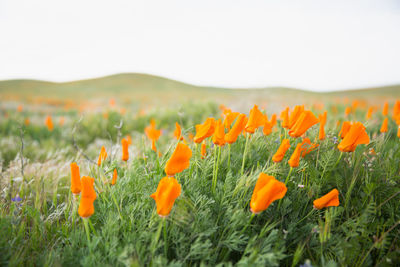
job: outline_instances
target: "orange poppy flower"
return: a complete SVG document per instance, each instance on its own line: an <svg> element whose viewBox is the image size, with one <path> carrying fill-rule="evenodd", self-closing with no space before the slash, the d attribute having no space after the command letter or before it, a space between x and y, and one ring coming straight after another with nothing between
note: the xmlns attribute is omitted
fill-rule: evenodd
<svg viewBox="0 0 400 267"><path fill-rule="evenodd" d="M352 124L350 124L352 123L348 121L344 121L342 125L342 127L339 133L339 134L342 140L344 138L350 129Z"/></svg>
<svg viewBox="0 0 400 267"><path fill-rule="evenodd" d="M297 105L299 106L295 106L294 110L290 113L289 120L289 129L291 129L299 118L302 113L303 113L304 109L304 105Z"/></svg>
<svg viewBox="0 0 400 267"><path fill-rule="evenodd" d="M218 119L216 123L215 131L213 135L212 140L215 145L224 146L225 144L225 131L224 126L222 123L221 119Z"/></svg>
<svg viewBox="0 0 400 267"><path fill-rule="evenodd" d="M152 141L154 141L158 140L161 134L161 130L157 130L155 126L155 122L153 118L150 122L150 125L145 128L145 133L148 138Z"/></svg>
<svg viewBox="0 0 400 267"><path fill-rule="evenodd" d="M107 154L106 150L104 146L102 146L101 149L98 159L98 163L97 161L98 166L100 166L102 162L103 161L107 158Z"/></svg>
<svg viewBox="0 0 400 267"><path fill-rule="evenodd" d="M203 124L199 124L195 126L196 130L196 134L193 139L195 143L200 143L205 139L209 137L214 133L215 127L215 119L213 118L207 118L205 122Z"/></svg>
<svg viewBox="0 0 400 267"><path fill-rule="evenodd" d="M301 144L302 144L302 153L301 155L303 158L308 154L314 150L320 145L315 143L314 144L312 143L311 142L309 138L304 138Z"/></svg>
<svg viewBox="0 0 400 267"><path fill-rule="evenodd" d="M87 218L93 215L94 213L94 207L93 203L96 198L96 193L94 189L94 178L83 176L81 180L82 189L80 203L78 211L79 215L83 218Z"/></svg>
<svg viewBox="0 0 400 267"><path fill-rule="evenodd" d="M122 147L122 159L123 161L127 161L129 158L129 149L128 151L129 144L128 139L127 141L124 137L121 141Z"/></svg>
<svg viewBox="0 0 400 267"><path fill-rule="evenodd" d="M351 107L346 107L345 112L345 116L348 116L352 111Z"/></svg>
<svg viewBox="0 0 400 267"><path fill-rule="evenodd" d="M283 139L280 146L275 154L273 155L272 160L276 163L281 162L283 159L287 151L290 147L290 144L289 139Z"/></svg>
<svg viewBox="0 0 400 267"><path fill-rule="evenodd" d="M263 133L265 136L269 136L267 135L271 134L272 130L272 123L268 121L266 121L266 123L264 125L263 129Z"/></svg>
<svg viewBox="0 0 400 267"><path fill-rule="evenodd" d="M111 183L111 185L115 185L117 181L117 175L118 177L117 169L114 169L113 173L113 177Z"/></svg>
<svg viewBox="0 0 400 267"><path fill-rule="evenodd" d="M396 122L397 120L400 116L400 100L399 100L394 104L393 111L393 118Z"/></svg>
<svg viewBox="0 0 400 267"><path fill-rule="evenodd" d="M157 149L155 140L152 140L152 144L151 149L155 152L157 152Z"/></svg>
<svg viewBox="0 0 400 267"><path fill-rule="evenodd" d="M132 144L132 139L130 135L128 135L124 138L127 140L129 146L130 145Z"/></svg>
<svg viewBox="0 0 400 267"><path fill-rule="evenodd" d="M51 131L55 128L54 127L51 116L47 116L45 122L46 125L49 131Z"/></svg>
<svg viewBox="0 0 400 267"><path fill-rule="evenodd" d="M382 112L383 116L387 116L388 114L389 105L388 102L385 102L384 104L383 111Z"/></svg>
<svg viewBox="0 0 400 267"><path fill-rule="evenodd" d="M166 164L165 171L168 176L172 176L180 172L189 167L190 159L192 155L192 152L190 148L186 145L182 143L178 143L177 146L174 151L170 158L167 162Z"/></svg>
<svg viewBox="0 0 400 267"><path fill-rule="evenodd" d="M280 199L284 197L287 191L287 187L284 183L279 181L272 176L269 176L261 172L260 174L252 194L250 205L250 210L255 214L259 213L267 209L273 201Z"/></svg>
<svg viewBox="0 0 400 267"><path fill-rule="evenodd" d="M381 127L380 130L381 133L384 133L388 131L388 118L386 117L383 122Z"/></svg>
<svg viewBox="0 0 400 267"><path fill-rule="evenodd" d="M328 193L320 198L317 199L313 201L313 204L314 208L319 209L332 206L339 206L339 192L337 189L333 189Z"/></svg>
<svg viewBox="0 0 400 267"><path fill-rule="evenodd" d="M265 124L266 119L264 114L259 110L257 105L253 105L255 106L250 110L249 118L247 123L245 127L245 131L249 133L254 133L257 128Z"/></svg>
<svg viewBox="0 0 400 267"><path fill-rule="evenodd" d="M341 142L338 146L338 149L343 152L353 152L359 144L367 144L371 141L365 129L365 127L362 123L358 122L355 122L357 123L352 124L350 129Z"/></svg>
<svg viewBox="0 0 400 267"><path fill-rule="evenodd" d="M18 112L22 112L23 110L23 106L22 105L18 105L17 110Z"/></svg>
<svg viewBox="0 0 400 267"><path fill-rule="evenodd" d="M280 117L282 121L281 126L283 128L289 128L289 107L288 107L281 113Z"/></svg>
<svg viewBox="0 0 400 267"><path fill-rule="evenodd" d="M201 145L201 157L203 160L206 156L207 151L206 150L206 144L203 142Z"/></svg>
<svg viewBox="0 0 400 267"><path fill-rule="evenodd" d="M327 112L325 111L324 113L319 115L320 128L319 129L319 140L324 140L325 138L325 132L324 128L326 123L327 116Z"/></svg>
<svg viewBox="0 0 400 267"><path fill-rule="evenodd" d="M26 118L24 122L24 123L27 127L30 123L30 122L29 118Z"/></svg>
<svg viewBox="0 0 400 267"><path fill-rule="evenodd" d="M81 191L81 184L79 166L77 165L78 164L74 162L70 164L71 174L71 192L74 194L79 194Z"/></svg>
<svg viewBox="0 0 400 267"><path fill-rule="evenodd" d="M371 119L373 112L374 108L373 110L373 107L369 107L368 112L367 110L366 118L367 120Z"/></svg>
<svg viewBox="0 0 400 267"><path fill-rule="evenodd" d="M319 122L318 120L312 112L307 110L308 111L303 111L299 117L296 122L290 130L289 135L293 137L299 137L305 133L308 129Z"/></svg>
<svg viewBox="0 0 400 267"><path fill-rule="evenodd" d="M302 143L298 143L296 147L289 160L288 161L289 165L293 168L298 167L302 151Z"/></svg>
<svg viewBox="0 0 400 267"><path fill-rule="evenodd" d="M398 126L397 137L400 138L400 125Z"/></svg>
<svg viewBox="0 0 400 267"><path fill-rule="evenodd" d="M236 142L237 139L240 134L243 130L247 122L247 118L245 114L240 114L237 119L235 123L229 132L226 134L224 140L225 138L226 143L232 144L232 143Z"/></svg>
<svg viewBox="0 0 400 267"><path fill-rule="evenodd" d="M223 123L225 128L229 131L234 120L238 117L239 113L237 112L229 112L225 114L225 116L224 123Z"/></svg>
<svg viewBox="0 0 400 267"><path fill-rule="evenodd" d="M270 124L271 124L271 128L272 128L276 125L277 121L277 115L276 114L272 114Z"/></svg>
<svg viewBox="0 0 400 267"><path fill-rule="evenodd" d="M169 215L172 209L174 203L181 193L181 186L178 182L174 177L165 177L160 180L156 192L149 196L154 199L156 203L157 208L157 212L160 217L165 217Z"/></svg>
<svg viewBox="0 0 400 267"><path fill-rule="evenodd" d="M183 140L183 138L181 134L181 127L178 123L177 121L175 124L176 127L175 128L174 135L177 140Z"/></svg>

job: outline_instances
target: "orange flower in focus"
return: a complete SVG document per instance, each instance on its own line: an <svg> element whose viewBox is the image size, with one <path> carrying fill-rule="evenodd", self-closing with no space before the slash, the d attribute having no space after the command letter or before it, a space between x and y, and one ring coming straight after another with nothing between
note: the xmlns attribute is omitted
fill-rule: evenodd
<svg viewBox="0 0 400 267"><path fill-rule="evenodd" d="M368 112L367 110L366 118L367 120L371 119L373 112L374 108L373 110L373 107L369 107Z"/></svg>
<svg viewBox="0 0 400 267"><path fill-rule="evenodd" d="M302 151L301 155L303 158L308 154L314 150L318 147L319 147L319 144L311 143L310 139L308 138L304 138L301 144L302 144Z"/></svg>
<svg viewBox="0 0 400 267"><path fill-rule="evenodd" d="M178 182L174 177L165 177L160 180L156 192L149 196L155 200L157 208L157 212L160 217L165 217L169 215L176 199L181 193L181 186Z"/></svg>
<svg viewBox="0 0 400 267"><path fill-rule="evenodd" d="M387 116L388 114L389 105L388 102L385 102L384 104L383 111L382 112L383 116Z"/></svg>
<svg viewBox="0 0 400 267"><path fill-rule="evenodd" d="M290 147L290 144L289 139L283 139L280 146L275 154L273 155L272 160L276 163L281 162L283 159L287 151Z"/></svg>
<svg viewBox="0 0 400 267"><path fill-rule="evenodd" d="M94 189L94 178L83 176L81 182L82 187L80 203L78 211L79 215L83 218L87 218L93 215L94 213L94 207L93 203L96 198L96 193Z"/></svg>
<svg viewBox="0 0 400 267"><path fill-rule="evenodd" d="M232 124L234 120L238 117L239 113L237 112L229 112L225 114L225 118L223 123L225 128L229 131Z"/></svg>
<svg viewBox="0 0 400 267"><path fill-rule="evenodd" d="M324 140L325 138L325 132L324 128L326 123L327 117L327 112L325 111L324 113L319 115L320 128L319 129L319 140Z"/></svg>
<svg viewBox="0 0 400 267"><path fill-rule="evenodd" d="M122 159L123 161L127 161L129 158L129 153L128 146L129 148L129 143L127 139L123 138L121 141L122 147Z"/></svg>
<svg viewBox="0 0 400 267"><path fill-rule="evenodd" d="M264 125L263 129L263 133L265 136L269 136L267 135L271 134L272 130L272 126L271 122L267 121L266 122Z"/></svg>
<svg viewBox="0 0 400 267"><path fill-rule="evenodd" d="M346 107L345 112L345 116L348 116L352 111L351 107Z"/></svg>
<svg viewBox="0 0 400 267"><path fill-rule="evenodd" d="M201 146L201 157L203 160L206 156L206 144L203 142Z"/></svg>
<svg viewBox="0 0 400 267"><path fill-rule="evenodd" d="M178 143L176 148L170 158L167 162L166 164L165 171L168 176L172 176L180 172L189 167L190 159L192 155L192 152L190 148L186 145L182 143Z"/></svg>
<svg viewBox="0 0 400 267"><path fill-rule="evenodd" d="M296 147L289 160L288 161L289 165L293 168L298 167L302 151L302 143L299 143Z"/></svg>
<svg viewBox="0 0 400 267"><path fill-rule="evenodd" d="M344 121L342 125L342 127L339 133L339 134L342 140L344 138L350 129L352 124L350 124L352 123L348 121Z"/></svg>
<svg viewBox="0 0 400 267"><path fill-rule="evenodd" d="M284 128L289 128L289 107L287 107L280 115L281 121L282 119L281 127Z"/></svg>
<svg viewBox="0 0 400 267"><path fill-rule="evenodd" d="M97 165L100 166L102 162L103 161L107 158L107 154L106 150L104 146L102 146L101 149L98 159Z"/></svg>
<svg viewBox="0 0 400 267"><path fill-rule="evenodd" d="M297 105L299 106L295 106L294 110L290 113L289 120L289 129L290 129L294 126L296 122L299 118L302 113L303 113L304 109L304 105Z"/></svg>
<svg viewBox="0 0 400 267"><path fill-rule="evenodd" d="M303 111L298 119L289 132L289 135L296 138L301 136L302 135L311 127L319 122L317 118L315 116L311 111Z"/></svg>
<svg viewBox="0 0 400 267"><path fill-rule="evenodd" d="M277 115L276 114L272 114L270 124L271 124L271 128L272 128L276 125L277 121Z"/></svg>
<svg viewBox="0 0 400 267"><path fill-rule="evenodd" d="M350 129L341 142L338 146L338 149L343 152L354 152L358 144L369 144L370 140L370 139L365 129L365 127L362 123L358 122L352 124Z"/></svg>
<svg viewBox="0 0 400 267"><path fill-rule="evenodd" d="M388 131L388 118L386 117L383 122L381 127L380 130L381 133L384 133Z"/></svg>
<svg viewBox="0 0 400 267"><path fill-rule="evenodd" d="M145 128L145 133L148 138L152 141L157 141L159 138L161 134L161 130L157 130L155 126L155 122L153 118L150 122L150 125Z"/></svg>
<svg viewBox="0 0 400 267"><path fill-rule="evenodd" d="M114 169L113 173L113 177L111 183L111 185L115 185L117 181L117 175L118 177L117 169Z"/></svg>
<svg viewBox="0 0 400 267"><path fill-rule="evenodd" d="M79 166L77 165L78 164L74 162L70 164L71 174L71 192L74 194L79 194L81 191L81 184Z"/></svg>
<svg viewBox="0 0 400 267"><path fill-rule="evenodd" d="M194 140L194 142L199 144L200 143L205 139L209 137L214 133L215 127L215 119L213 118L207 118L205 122L203 124L199 124L195 126L196 130L196 134L193 140Z"/></svg>
<svg viewBox="0 0 400 267"><path fill-rule="evenodd" d="M45 122L46 125L49 131L51 131L55 128L54 127L51 116L47 116Z"/></svg>
<svg viewBox="0 0 400 267"><path fill-rule="evenodd" d="M224 126L222 123L221 119L218 119L216 123L216 125L215 130L213 135L212 140L215 145L224 146L225 144L225 131Z"/></svg>
<svg viewBox="0 0 400 267"><path fill-rule="evenodd" d="M226 143L232 144L232 143L236 142L237 139L240 134L243 130L247 122L247 118L245 114L240 114L237 119L234 125L228 133L226 134L224 140L225 138Z"/></svg>
<svg viewBox="0 0 400 267"><path fill-rule="evenodd" d="M287 191L287 187L284 183L277 180L273 176L269 176L261 172L260 174L252 194L250 205L250 210L255 214L259 213L267 209L273 201L280 199L284 197Z"/></svg>
<svg viewBox="0 0 400 267"><path fill-rule="evenodd" d="M319 210L326 207L335 206L339 206L339 192L337 189L333 189L327 194L313 201L313 204L314 208L319 209Z"/></svg>
<svg viewBox="0 0 400 267"><path fill-rule="evenodd" d="M245 127L245 131L249 133L254 133L257 128L264 125L266 120L266 118L264 114L259 110L257 105L253 105L255 106L250 110L250 113L248 121Z"/></svg>
<svg viewBox="0 0 400 267"><path fill-rule="evenodd" d="M175 128L174 135L177 140L183 140L183 138L181 134L181 128L179 124L178 123L177 121L175 124L176 127Z"/></svg>

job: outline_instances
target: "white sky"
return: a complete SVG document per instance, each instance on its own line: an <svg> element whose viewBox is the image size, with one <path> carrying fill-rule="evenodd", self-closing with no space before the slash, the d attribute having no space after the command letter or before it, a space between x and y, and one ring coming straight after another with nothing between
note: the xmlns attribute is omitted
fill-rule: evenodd
<svg viewBox="0 0 400 267"><path fill-rule="evenodd" d="M0 0L0 79L29 78L57 81L64 81L95 77L122 72L141 72L159 75L198 85L208 85L230 87L249 87L286 86L321 91L385 85L400 83L400 0L320 0L311 1L202 0L145 0L141 1L127 0L92 1L86 0Z"/></svg>

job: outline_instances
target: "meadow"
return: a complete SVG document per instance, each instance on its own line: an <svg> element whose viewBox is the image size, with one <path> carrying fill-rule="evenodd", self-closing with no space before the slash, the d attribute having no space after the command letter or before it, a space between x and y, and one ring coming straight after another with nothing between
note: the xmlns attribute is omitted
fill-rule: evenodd
<svg viewBox="0 0 400 267"><path fill-rule="evenodd" d="M333 98L328 96L321 100L304 100L304 109L313 113L319 120L297 136L284 126L285 118L281 113L286 107L285 97L278 103L270 100L258 110L263 114L262 123L254 124L254 134L241 128L236 140L230 144L217 145L214 137L218 122L206 123L211 118L225 120L233 112L245 114L247 125L252 121L253 103L245 107L235 104L233 96L224 106L218 101L192 101L177 105L150 105L146 108L116 97L97 104L83 104L75 105L65 102L28 103L21 97L1 102L0 127L1 172L0 227L0 266L268 266L394 266L400 264L400 146L395 98L386 97L388 107L379 99ZM73 194L71 190L71 162L77 162L81 176L94 177L94 212L83 220L77 210L85 193ZM362 123L369 138L368 143L359 144L352 152L342 152L337 147L343 140L343 121ZM150 195L156 192L162 177L173 177L180 184L180 193L177 198L165 195L172 208L167 214L160 214L159 205ZM286 187L285 193L277 198L272 191L259 201L269 203L258 211L253 195L261 173L275 177L274 183ZM170 175L166 175L166 166L179 143L187 146L192 152L188 166ZM320 207L314 201L337 188L339 204ZM280 163L275 161L274 156L285 138L291 144ZM233 129L240 115L236 114L230 123L223 124L222 131L225 136ZM127 160L122 160L123 150L122 140L129 140ZM311 145L304 156L302 151L305 137L309 138ZM299 163L291 167L288 162L297 151ZM320 124L325 110L327 114L322 140ZM295 120L295 104L286 104L291 107L287 115ZM102 146L107 153L97 164ZM176 122L181 126L181 134L176 135ZM117 181L112 185L114 169L117 173ZM381 128L386 117L387 131ZM272 122L272 114L276 114L276 123Z"/></svg>

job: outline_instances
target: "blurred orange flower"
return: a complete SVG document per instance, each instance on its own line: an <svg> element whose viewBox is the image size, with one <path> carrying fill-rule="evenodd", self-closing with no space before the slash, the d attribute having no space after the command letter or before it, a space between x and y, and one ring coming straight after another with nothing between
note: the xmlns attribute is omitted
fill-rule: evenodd
<svg viewBox="0 0 400 267"><path fill-rule="evenodd" d="M216 125L215 130L213 135L212 140L215 145L224 146L225 144L225 131L224 126L222 123L221 119L218 119L216 123Z"/></svg>
<svg viewBox="0 0 400 267"><path fill-rule="evenodd" d="M386 117L383 122L381 127L380 130L381 133L384 133L388 131L388 118Z"/></svg>
<svg viewBox="0 0 400 267"><path fill-rule="evenodd" d="M46 118L45 123L49 131L51 131L55 128L54 127L51 116L49 114Z"/></svg>
<svg viewBox="0 0 400 267"><path fill-rule="evenodd" d="M181 127L178 123L177 121L175 124L175 128L174 135L177 140L183 140L183 138L181 134Z"/></svg>
<svg viewBox="0 0 400 267"><path fill-rule="evenodd" d="M165 177L160 180L156 192L149 196L154 199L156 203L157 208L157 212L160 217L165 217L169 215L172 209L174 203L181 193L181 186L178 182L174 177Z"/></svg>
<svg viewBox="0 0 400 267"><path fill-rule="evenodd" d="M107 154L106 150L104 146L102 146L101 149L98 159L97 165L100 166L102 162L103 161L107 158Z"/></svg>
<svg viewBox="0 0 400 267"><path fill-rule="evenodd" d="M279 147L276 153L273 155L272 160L276 163L281 162L283 159L287 151L290 147L290 144L289 139L283 139L280 146Z"/></svg>
<svg viewBox="0 0 400 267"><path fill-rule="evenodd" d="M129 158L129 153L128 146L129 148L129 143L127 139L123 138L121 141L122 147L122 159L123 161L127 161Z"/></svg>
<svg viewBox="0 0 400 267"><path fill-rule="evenodd" d="M111 183L111 185L115 185L117 181L118 173L117 174L117 169L114 169L113 173L113 177Z"/></svg>
<svg viewBox="0 0 400 267"><path fill-rule="evenodd" d="M87 218L93 215L94 213L94 207L93 203L96 198L96 193L94 189L94 178L83 176L81 180L82 189L80 203L78 211L79 215L83 218Z"/></svg>
<svg viewBox="0 0 400 267"><path fill-rule="evenodd" d="M81 184L79 166L77 165L78 164L74 162L70 164L71 174L71 192L74 194L79 194L81 191Z"/></svg>

